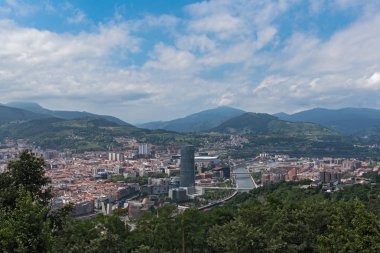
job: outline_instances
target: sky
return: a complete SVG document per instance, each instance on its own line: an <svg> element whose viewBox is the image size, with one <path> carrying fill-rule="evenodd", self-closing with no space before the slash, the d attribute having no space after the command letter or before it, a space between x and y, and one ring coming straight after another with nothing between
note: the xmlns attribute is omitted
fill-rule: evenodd
<svg viewBox="0 0 380 253"><path fill-rule="evenodd" d="M128 122L136 123L177 118L199 111L220 106L230 106L253 112L277 113L282 111L290 113L317 107L330 108L357 107L380 108L380 0L219 0L201 1L179 0L74 0L70 1L36 0L0 0L0 103L15 101L36 102L50 109L77 110L116 116Z"/></svg>

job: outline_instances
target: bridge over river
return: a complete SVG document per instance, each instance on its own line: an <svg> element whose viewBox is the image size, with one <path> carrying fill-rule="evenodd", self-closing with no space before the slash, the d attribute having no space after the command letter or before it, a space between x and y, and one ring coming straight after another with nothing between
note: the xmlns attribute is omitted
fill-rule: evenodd
<svg viewBox="0 0 380 253"><path fill-rule="evenodd" d="M253 189L258 187L251 175L251 173L244 167L238 167L232 171L231 172L231 176L235 182L236 187L222 187L208 186L202 188L209 189L233 189L238 191L239 192L248 192Z"/></svg>
<svg viewBox="0 0 380 253"><path fill-rule="evenodd" d="M246 168L242 167L237 167L233 173L232 173L235 177L237 189L240 192L248 192L253 189L256 188L257 188L257 186L248 170Z"/></svg>
<svg viewBox="0 0 380 253"><path fill-rule="evenodd" d="M207 209L217 205L223 204L224 202L229 200L235 196L238 192L248 192L253 189L258 187L254 181L251 175L251 174L246 168L242 167L239 167L231 171L231 175L234 179L236 183L236 188L228 187L204 187L202 188L209 189L231 189L235 190L233 194L225 199L214 202L211 203L205 206L203 206L197 209L202 210Z"/></svg>

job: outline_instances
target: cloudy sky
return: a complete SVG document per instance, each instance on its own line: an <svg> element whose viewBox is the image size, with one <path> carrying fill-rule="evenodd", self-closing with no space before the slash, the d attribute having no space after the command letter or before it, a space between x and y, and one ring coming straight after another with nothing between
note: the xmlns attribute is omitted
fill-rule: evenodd
<svg viewBox="0 0 380 253"><path fill-rule="evenodd" d="M217 106L228 105L249 111L274 113L280 111L293 112L316 107L334 108L347 107L361 107L380 108L380 0L214 0L206 1L174 0L79 0L65 1L43 0L0 0L0 103L15 101L33 101L52 109L83 110L97 113L114 115L133 123L174 118Z"/></svg>

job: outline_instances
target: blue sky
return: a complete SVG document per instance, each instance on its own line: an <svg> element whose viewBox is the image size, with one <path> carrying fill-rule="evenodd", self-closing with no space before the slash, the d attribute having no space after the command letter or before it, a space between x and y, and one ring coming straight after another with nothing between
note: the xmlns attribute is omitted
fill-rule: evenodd
<svg viewBox="0 0 380 253"><path fill-rule="evenodd" d="M380 1L338 0L212 0L208 1L166 0L91 1L87 0L65 1L39 0L0 0L0 103L15 101L33 101L51 109L82 110L117 116L129 122L140 122L171 119L206 109L224 105L240 108L248 111L273 113L281 111L293 112L316 107L336 108L345 107L361 107L380 108Z"/></svg>

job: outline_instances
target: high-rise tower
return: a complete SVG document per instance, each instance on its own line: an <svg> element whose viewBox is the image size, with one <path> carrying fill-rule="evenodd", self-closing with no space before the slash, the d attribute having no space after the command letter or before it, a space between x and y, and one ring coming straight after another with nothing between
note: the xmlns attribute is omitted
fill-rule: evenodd
<svg viewBox="0 0 380 253"><path fill-rule="evenodd" d="M190 145L186 145L188 146L183 146L181 149L181 157L180 178L180 186L183 187L190 187L195 186L195 171L194 154L195 150L194 146Z"/></svg>

